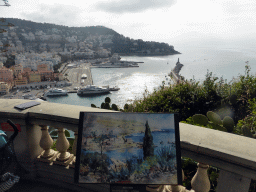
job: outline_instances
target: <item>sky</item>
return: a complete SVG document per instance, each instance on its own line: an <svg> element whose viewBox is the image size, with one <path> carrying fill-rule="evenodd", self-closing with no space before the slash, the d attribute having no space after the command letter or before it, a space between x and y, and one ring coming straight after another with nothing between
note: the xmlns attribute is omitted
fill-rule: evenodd
<svg viewBox="0 0 256 192"><path fill-rule="evenodd" d="M256 0L167 0L95 0L91 1L77 0L70 1L66 0L8 0L10 7L0 6L0 17L6 17L17 18L39 22L51 23L69 26L93 26L100 25L110 28L123 35L135 39L142 39L146 41L155 41L168 43L174 46L189 43L199 43L234 42L238 41L241 42L256 43L256 24L255 20L256 16Z"/></svg>

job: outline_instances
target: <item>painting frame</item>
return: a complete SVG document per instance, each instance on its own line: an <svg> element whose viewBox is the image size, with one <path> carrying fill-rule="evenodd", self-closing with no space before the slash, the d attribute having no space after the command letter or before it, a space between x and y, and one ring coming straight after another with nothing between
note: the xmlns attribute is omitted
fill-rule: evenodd
<svg viewBox="0 0 256 192"><path fill-rule="evenodd" d="M157 185L161 184L166 185L182 185L181 156L179 126L179 119L178 114L174 113L121 113L99 112L80 112L78 133L74 182L81 184L108 184L121 185L125 184L132 185ZM115 123L119 124L124 125L130 127L135 126L137 132L139 131L138 126L141 126L142 122L149 117L151 120L147 120L144 126L149 127L153 125L146 125L148 121L153 122L151 119L155 119L154 122L159 122L162 117L162 119L166 118L167 123L169 119L173 119L169 128L170 130L158 130L153 126L152 135L159 135L153 137L154 142L152 144L156 150L150 155L146 156L145 148L141 149L141 142L134 142L134 138L140 138L140 141L143 134L143 146L146 141L145 137L145 133L139 133L129 132L124 136L119 135L119 132L123 130L129 130L129 128L115 128ZM143 163L151 164L158 156L154 153L161 151L161 148L166 154L168 150L168 153L171 160L161 160L161 163L157 162L150 168L143 170L148 173L146 181L143 176L134 179L133 175L138 175L138 172L131 172L133 163L129 163L131 159L127 160L127 154L132 155L136 152L136 154L142 154L143 150L143 157L136 165L140 167L145 167ZM129 170L129 175L132 179L116 181L114 175L109 173L110 171L119 173L116 167L117 163L112 163L118 160L119 164L124 164L125 168ZM162 177L166 174L173 173L172 179L170 179L165 182L152 179L161 173ZM97 136L94 131L94 138L91 130L112 130L107 133L108 137ZM90 162L100 158L101 161L100 168L92 164L88 163L88 157ZM112 146L118 145L121 149L117 148L109 150L108 142L112 142ZM159 143L160 139L156 140L158 137L163 139L163 134L168 140L164 140ZM118 155L111 154L122 149L127 151L118 152ZM163 163L167 163L165 170L161 170ZM108 134L113 130L117 132L116 134ZM111 159L111 163L106 164L101 163L108 161ZM126 154L126 162L123 158L123 154ZM147 174L142 171L141 170L140 175ZM157 141L158 146L154 144L155 140ZM121 159L115 159L109 157L116 157ZM129 119L137 119L130 122ZM81 166L86 164L86 168ZM96 176L101 178L96 180ZM131 150L132 147L132 152L125 152ZM164 125L163 121L160 126ZM175 139L170 141L169 138ZM97 146L98 153L96 151L96 146ZM169 147L167 150L167 144L167 142ZM86 172L87 176L83 176ZM101 124L100 129L98 124ZM154 170L155 166L158 168ZM98 140L102 137L101 141ZM114 164L116 169L113 168ZM133 135L137 134L136 137ZM122 142L123 139L124 145ZM135 146L136 143L137 149Z"/></svg>

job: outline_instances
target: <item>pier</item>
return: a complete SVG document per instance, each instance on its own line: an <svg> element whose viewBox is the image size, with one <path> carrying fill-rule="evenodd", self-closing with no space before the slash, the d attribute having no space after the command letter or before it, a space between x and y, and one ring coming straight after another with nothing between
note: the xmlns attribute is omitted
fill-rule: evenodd
<svg viewBox="0 0 256 192"><path fill-rule="evenodd" d="M174 82L175 84L176 82L176 84L180 82L180 79L172 70L169 74L169 75Z"/></svg>
<svg viewBox="0 0 256 192"><path fill-rule="evenodd" d="M68 68L65 73L67 77L67 78L72 84L72 88L70 89L75 89L73 88L78 87L89 85L92 85L93 83L92 75L91 70L91 64L89 63L84 63L79 65L79 67L69 68ZM87 78L85 79L83 79L81 78L83 74L86 74ZM74 90L70 90L70 92L72 91Z"/></svg>
<svg viewBox="0 0 256 192"><path fill-rule="evenodd" d="M168 75L169 75L174 82L175 84L176 82L176 84L181 82L182 80L183 82L183 77L179 75L179 73L181 69L184 65L179 62L179 58L178 60L175 67L174 67Z"/></svg>

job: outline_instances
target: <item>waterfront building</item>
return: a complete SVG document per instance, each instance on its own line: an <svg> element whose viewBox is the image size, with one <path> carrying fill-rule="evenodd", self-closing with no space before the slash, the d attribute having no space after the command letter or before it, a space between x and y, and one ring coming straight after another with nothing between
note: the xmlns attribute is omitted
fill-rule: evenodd
<svg viewBox="0 0 256 192"><path fill-rule="evenodd" d="M31 68L23 68L23 73L27 72L31 72Z"/></svg>
<svg viewBox="0 0 256 192"><path fill-rule="evenodd" d="M114 53L110 59L110 62L114 63L119 62L121 58L118 54L119 53Z"/></svg>
<svg viewBox="0 0 256 192"><path fill-rule="evenodd" d="M49 70L45 70L43 71L39 71L39 73L41 77L41 81L49 81L54 79L53 73L54 72Z"/></svg>
<svg viewBox="0 0 256 192"><path fill-rule="evenodd" d="M54 80L59 81L63 81L64 79L64 75L61 73L54 73Z"/></svg>
<svg viewBox="0 0 256 192"><path fill-rule="evenodd" d="M30 83L37 82L41 82L41 76L39 72L37 71L32 71L34 72L30 72L29 75L29 81Z"/></svg>
<svg viewBox="0 0 256 192"><path fill-rule="evenodd" d="M18 77L14 79L14 84L15 86L20 85L26 85L28 83L27 78L22 76L22 74L18 74Z"/></svg>
<svg viewBox="0 0 256 192"><path fill-rule="evenodd" d="M12 83L13 81L13 72L12 70L5 67L2 67L0 70L0 81L6 82L8 83Z"/></svg>
<svg viewBox="0 0 256 192"><path fill-rule="evenodd" d="M0 82L0 94L5 94L9 93L9 85L5 82Z"/></svg>
<svg viewBox="0 0 256 192"><path fill-rule="evenodd" d="M23 66L20 64L16 65L15 65L10 68L14 71L13 72L14 76L17 77L19 73L23 73Z"/></svg>

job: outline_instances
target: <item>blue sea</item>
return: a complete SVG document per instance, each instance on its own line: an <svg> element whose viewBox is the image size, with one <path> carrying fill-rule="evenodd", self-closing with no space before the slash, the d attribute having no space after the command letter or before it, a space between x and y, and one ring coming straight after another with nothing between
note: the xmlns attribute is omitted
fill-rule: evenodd
<svg viewBox="0 0 256 192"><path fill-rule="evenodd" d="M175 147L175 137L174 130L170 132L163 131L159 132L152 132L153 140L154 146L155 144L154 150L154 154L157 156L161 149L162 149L166 147L172 149L176 148ZM124 161L131 158L132 156L136 156L137 158L142 159L143 157L143 150L144 149L135 147L130 149L125 149L124 151L116 149L114 150L106 151L108 152L103 151L104 153L108 155L109 158L112 158ZM143 144L143 138L145 133L136 133L126 136L126 138L130 138L134 141L132 142L142 142ZM81 151L85 154L88 152L90 153L92 151Z"/></svg>
<svg viewBox="0 0 256 192"><path fill-rule="evenodd" d="M120 87L120 90L107 95L103 95L94 97L78 97L76 93L70 94L66 97L47 98L49 102L62 103L74 105L80 105L90 107L92 103L99 107L104 100L106 96L111 97L111 103L115 103L122 109L125 103L131 103L137 99L143 98L146 89L149 93L160 87L163 81L167 84L172 81L167 75L175 65L178 59L184 66L181 71L180 74L187 79L194 79L199 81L203 81L208 70L213 73L213 76L222 77L229 82L233 78L245 73L245 62L249 61L252 74L255 74L256 70L256 51L255 47L243 46L239 44L235 45L224 44L220 45L204 45L196 46L183 44L183 45L174 46L176 50L183 54L164 56L143 57L133 56L123 56L122 60L141 62L145 62L139 64L139 68L91 68L94 85L103 85L116 86Z"/></svg>

